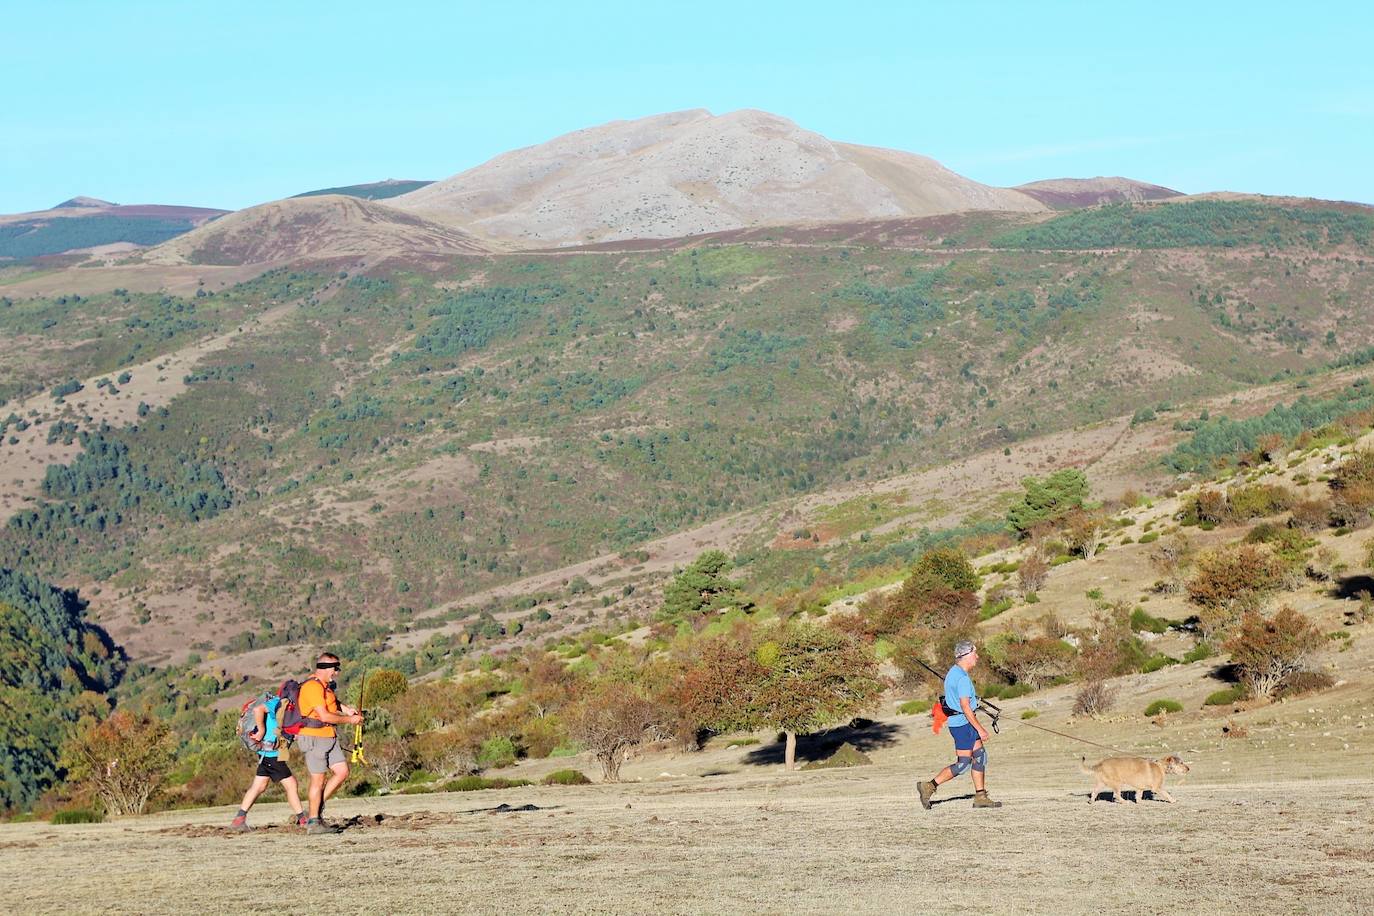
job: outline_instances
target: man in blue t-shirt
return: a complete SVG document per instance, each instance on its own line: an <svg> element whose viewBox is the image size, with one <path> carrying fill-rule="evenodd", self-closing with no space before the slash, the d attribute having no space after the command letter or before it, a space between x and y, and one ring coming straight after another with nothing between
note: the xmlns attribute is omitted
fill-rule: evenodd
<svg viewBox="0 0 1374 916"><path fill-rule="evenodd" d="M288 765L279 755L279 714L281 699L272 695L254 709L256 725L251 737L262 742L262 749L258 752L259 762L254 779L244 796L240 807L231 823L230 830L247 831L252 829L246 822L247 814L260 795L265 791L271 782L279 782L294 813L288 824L295 826L305 826L306 815L299 797L297 782Z"/></svg>
<svg viewBox="0 0 1374 916"><path fill-rule="evenodd" d="M976 715L979 702L974 685L969 673L978 663L977 648L971 640L960 640L954 647L955 662L945 677L943 702L949 713L947 724L955 743L956 761L937 773L932 780L920 782L918 788L921 806L930 811L937 787L967 770L971 770L975 793L973 808L998 808L1002 803L989 799L985 788L986 752L983 746L989 734Z"/></svg>

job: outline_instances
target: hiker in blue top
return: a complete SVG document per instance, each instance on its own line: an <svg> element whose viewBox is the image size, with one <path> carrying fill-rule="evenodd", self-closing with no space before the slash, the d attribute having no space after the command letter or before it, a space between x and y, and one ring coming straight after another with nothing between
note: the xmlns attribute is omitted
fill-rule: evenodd
<svg viewBox="0 0 1374 916"><path fill-rule="evenodd" d="M281 702L279 697L273 695L267 697L253 709L256 725L251 735L253 739L261 741L261 749L257 751L259 762L254 779L243 798L240 807L231 823L231 830L248 831L252 829L246 822L248 812L271 782L279 782L294 813L288 824L294 826L305 826L306 816L299 795L297 782L288 765L279 755L279 713Z"/></svg>
<svg viewBox="0 0 1374 916"><path fill-rule="evenodd" d="M948 712L947 726L954 740L956 752L955 762L944 768L931 780L918 783L920 801L924 809L931 810L933 796L940 785L971 769L975 792L973 808L999 808L1002 803L990 799L986 793L985 776L987 756L984 744L988 737L988 731L979 721L976 714L979 702L974 685L969 673L978 663L977 648L971 640L960 640L954 647L955 662L945 677L943 702Z"/></svg>

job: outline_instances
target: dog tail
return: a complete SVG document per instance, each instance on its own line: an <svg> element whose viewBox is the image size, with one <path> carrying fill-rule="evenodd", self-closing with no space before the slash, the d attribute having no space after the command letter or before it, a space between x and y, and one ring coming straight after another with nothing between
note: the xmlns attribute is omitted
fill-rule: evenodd
<svg viewBox="0 0 1374 916"><path fill-rule="evenodd" d="M1082 756L1080 762L1080 770L1084 773L1090 775L1095 775L1095 769L1087 764L1086 756Z"/></svg>

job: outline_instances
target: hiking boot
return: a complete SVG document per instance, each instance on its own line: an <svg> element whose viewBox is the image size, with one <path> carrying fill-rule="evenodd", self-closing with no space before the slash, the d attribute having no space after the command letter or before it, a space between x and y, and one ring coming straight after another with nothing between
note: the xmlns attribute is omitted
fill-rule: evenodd
<svg viewBox="0 0 1374 916"><path fill-rule="evenodd" d="M246 823L246 818L235 817L227 829L231 832L235 832L242 833L251 832L254 828Z"/></svg>
<svg viewBox="0 0 1374 916"><path fill-rule="evenodd" d="M333 826L321 821L309 822L306 828L307 835L327 835L336 834L340 832L339 828Z"/></svg>
<svg viewBox="0 0 1374 916"><path fill-rule="evenodd" d="M286 826L291 827L308 827L309 817L307 813L303 812L301 814L291 814L286 822Z"/></svg>
<svg viewBox="0 0 1374 916"><path fill-rule="evenodd" d="M1002 807L1002 802L991 800L986 791L976 791L973 803L973 808L998 808Z"/></svg>
<svg viewBox="0 0 1374 916"><path fill-rule="evenodd" d="M922 781L918 783L918 790L921 806L926 810L932 809L932 798L938 787L934 781Z"/></svg>

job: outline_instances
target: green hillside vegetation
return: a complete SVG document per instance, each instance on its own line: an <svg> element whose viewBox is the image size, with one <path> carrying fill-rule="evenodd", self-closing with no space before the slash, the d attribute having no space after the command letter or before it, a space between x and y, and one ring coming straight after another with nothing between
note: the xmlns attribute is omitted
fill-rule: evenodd
<svg viewBox="0 0 1374 916"><path fill-rule="evenodd" d="M11 392L48 391L70 378L117 372L135 350L144 360L281 302L301 303L267 334L247 336L188 372L189 390L125 431L67 416L59 436L87 433L121 452L108 468L78 458L0 539L5 561L46 577L100 584L103 599L130 609L170 590L198 596L208 639L196 622L129 610L149 640L179 632L180 652L236 651L294 641L447 625L442 640L499 638L506 626L448 601L602 553L632 555L644 541L796 494L888 476L1057 430L1197 398L1311 373L1374 343L1358 307L1374 289L1374 263L1335 255L1327 235L1252 257L1220 257L1198 247L1181 267L1173 252L1123 248L1110 254L1011 250L912 252L874 247L705 246L675 251L459 258L435 273L390 269L367 275L277 270L249 283L188 298L112 294L0 301L0 324L56 344L80 339L63 361L34 364L33 350L0 352L0 374ZM861 575L887 576L943 535L915 524L866 539L800 540L788 550L751 540L734 576L748 586L823 595ZM527 641L561 624L534 618L576 598L579 614L621 620L646 610L640 593L548 596L524 608ZM1288 215L1259 203L1230 217L1254 234ZM997 513L966 519L969 536L1005 537L1006 520ZM1305 260L1316 250L1333 254L1315 274ZM466 652L468 643L451 642L436 652Z"/></svg>
<svg viewBox="0 0 1374 916"><path fill-rule="evenodd" d="M27 259L70 250L123 242L146 246L155 245L190 231L196 224L190 220L105 216L93 215L76 217L59 217L0 225L0 259Z"/></svg>
<svg viewBox="0 0 1374 916"><path fill-rule="evenodd" d="M295 195L292 197L304 197L336 194L374 200L382 200L414 191L433 183L432 181L415 180L387 182L368 183L315 190Z"/></svg>
<svg viewBox="0 0 1374 916"><path fill-rule="evenodd" d="M1374 242L1374 213L1324 207L1280 206L1254 201L1197 200L1154 205L1124 203L1079 210L1030 227L1009 232L992 240L994 246L1012 248L1151 248L1260 246L1274 248L1303 247L1312 248L1349 243L1368 250Z"/></svg>
<svg viewBox="0 0 1374 916"><path fill-rule="evenodd" d="M127 666L122 653L101 629L85 619L85 603L72 592L53 588L37 578L0 566L0 745L6 750L0 757L0 812L27 807L59 776L59 752L72 727L83 716L100 716L109 710L107 695L119 682Z"/></svg>

